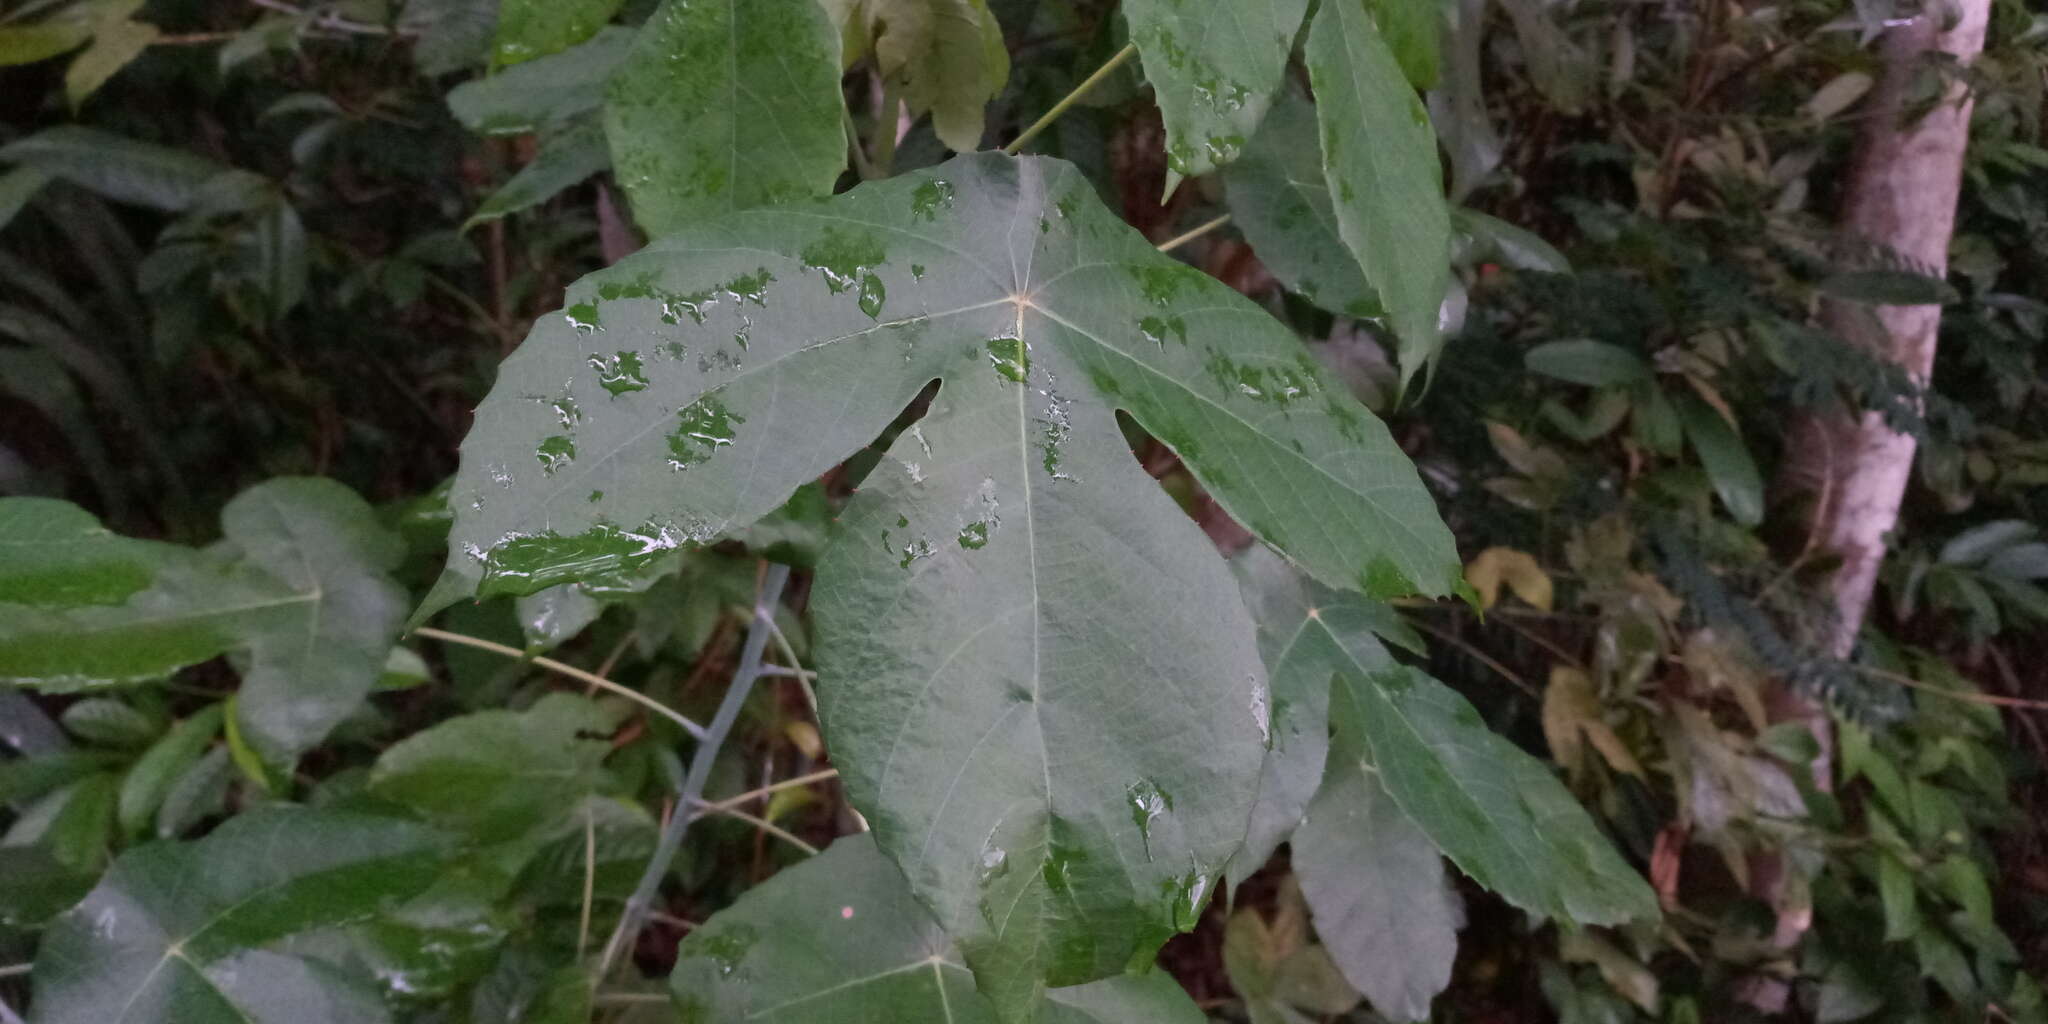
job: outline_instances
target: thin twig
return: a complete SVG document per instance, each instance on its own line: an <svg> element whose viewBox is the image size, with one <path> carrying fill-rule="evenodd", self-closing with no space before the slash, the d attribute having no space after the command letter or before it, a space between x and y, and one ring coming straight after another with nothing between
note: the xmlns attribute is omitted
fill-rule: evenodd
<svg viewBox="0 0 2048 1024"><path fill-rule="evenodd" d="M313 23L318 27L362 35L390 36L399 34L389 27L351 20L332 13L317 15ZM249 0L254 6L294 16L304 16L308 14L307 10L280 0Z"/></svg>
<svg viewBox="0 0 2048 1024"><path fill-rule="evenodd" d="M901 97L896 83L885 79L881 98L875 118L876 134L870 168L877 178L891 176L898 137Z"/></svg>
<svg viewBox="0 0 2048 1024"><path fill-rule="evenodd" d="M1864 665L1849 663L1849 667L1858 672L1914 689L1963 702L2037 710L2048 709L2048 700L2038 700L1969 691L1955 690L1935 685L1897 673Z"/></svg>
<svg viewBox="0 0 2048 1024"><path fill-rule="evenodd" d="M852 115L851 110L842 104L842 120L853 164L861 181L874 180L877 176L874 166L868 157Z"/></svg>
<svg viewBox="0 0 2048 1024"><path fill-rule="evenodd" d="M1231 215L1227 213L1210 220L1155 247L1159 252L1169 252L1211 231L1223 226L1231 221Z"/></svg>
<svg viewBox="0 0 2048 1024"><path fill-rule="evenodd" d="M631 700L670 719L695 739L702 740L707 736L706 729L688 718L643 694L613 682L601 676L544 656L534 656L518 649L491 641L430 627L421 627L413 631L414 635L489 651L523 661Z"/></svg>
<svg viewBox="0 0 2048 1024"><path fill-rule="evenodd" d="M1543 695L1539 689L1468 641L1454 635L1411 619L1409 624L1422 632L1433 636L1458 648L1495 672L1533 698L1540 701Z"/></svg>
<svg viewBox="0 0 2048 1024"><path fill-rule="evenodd" d="M836 769L825 769L794 777L716 801L699 803L700 808L707 810L718 810L739 806L779 791L837 778L839 774Z"/></svg>
<svg viewBox="0 0 2048 1024"><path fill-rule="evenodd" d="M0 966L0 978L10 977L28 974L33 970L33 963L20 963L10 965Z"/></svg>
<svg viewBox="0 0 2048 1024"><path fill-rule="evenodd" d="M1031 141L1049 127L1088 92L1105 80L1118 68L1138 54L1136 43L1125 46L1057 103L1001 151L1008 155L1016 155Z"/></svg>
<svg viewBox="0 0 2048 1024"><path fill-rule="evenodd" d="M654 852L629 899L593 973L593 982L606 977L616 959L634 940L688 828L697 815L687 809L701 803L703 789L725 741L759 674L769 635L774 608L779 604L790 571L786 565L770 564L759 585L744 648L733 679L704 736L696 748L680 794L678 807L665 825Z"/></svg>
<svg viewBox="0 0 2048 1024"><path fill-rule="evenodd" d="M777 673L796 679L814 719L818 717L818 702L813 684L817 674L803 669L787 637L771 617L766 624L778 649L779 654L789 663L785 666L776 666Z"/></svg>
<svg viewBox="0 0 2048 1024"><path fill-rule="evenodd" d="M793 845L810 855L818 855L819 849L800 838L756 815L736 808L706 804L699 801L699 813L691 816L691 820L712 815L728 816L752 824L763 832Z"/></svg>
<svg viewBox="0 0 2048 1024"><path fill-rule="evenodd" d="M595 843L594 818L587 803L584 810L585 826L585 859L582 898L576 960L580 963L585 955L589 934L594 893L595 871Z"/></svg>

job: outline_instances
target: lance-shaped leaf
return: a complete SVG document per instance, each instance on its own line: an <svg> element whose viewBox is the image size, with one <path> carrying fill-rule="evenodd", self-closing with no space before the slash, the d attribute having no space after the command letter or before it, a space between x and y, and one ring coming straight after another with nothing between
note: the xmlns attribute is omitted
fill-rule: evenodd
<svg viewBox="0 0 2048 1024"><path fill-rule="evenodd" d="M195 843L153 843L125 853L80 904L58 919L44 936L33 971L35 1020L42 1024L130 1024L158 1021L203 1024L339 1024L389 1019L368 978L355 979L317 962L268 951L266 947L297 932L361 918L425 888L442 868L449 848L443 837L416 824L358 813L282 808L244 813Z"/></svg>
<svg viewBox="0 0 2048 1024"><path fill-rule="evenodd" d="M840 86L839 34L816 0L757 0L687 3L669 0L644 25L608 89L606 129L617 177L630 196L637 219L651 235L667 234L706 214L829 193L846 157Z"/></svg>
<svg viewBox="0 0 2048 1024"><path fill-rule="evenodd" d="M1340 236L1356 256L1396 336L1404 385L1440 349L1438 314L1447 288L1450 229L1434 135L1427 112L1361 0L1335 0L1322 4L1312 20L1305 51L1319 122L1326 181L1334 202Z"/></svg>
<svg viewBox="0 0 2048 1024"><path fill-rule="evenodd" d="M1237 0L1225 3L1188 3L1183 0L1129 0L1123 7L1148 80L1152 83L1167 133L1167 160L1174 177L1203 175L1236 159L1259 124L1278 84L1308 8L1308 0Z"/></svg>
<svg viewBox="0 0 2048 1024"><path fill-rule="evenodd" d="M815 859L783 871L698 928L681 947L670 983L684 1022L774 1022L834 1024L870 1021L947 1021L956 1024L990 1024L997 1019L993 1006L982 996L946 934L911 895L896 867L881 854L869 834L844 836ZM1198 1024L1204 1015L1168 975L1157 971L1142 977L1125 976L1052 992L1035 1019L1039 1024Z"/></svg>
<svg viewBox="0 0 2048 1024"><path fill-rule="evenodd" d="M1448 984L1463 920L1463 903L1446 881L1442 858L1434 844L1394 802L1381 785L1360 742L1341 740L1330 761L1328 774L1291 842L1292 863L1318 934L1341 974L1384 1016L1393 1021L1427 1021L1432 1000Z"/></svg>
<svg viewBox="0 0 2048 1024"><path fill-rule="evenodd" d="M363 701L379 675L403 613L405 594L386 574L399 558L398 544L359 497L338 483L314 478L283 478L261 484L234 498L221 513L226 543L208 552L118 537L84 525L78 510L53 515L44 507L0 502L0 532L13 542L15 529L69 529L64 541L27 560L25 570L0 570L0 679L59 692L154 679L233 650L249 655L238 705L240 727L265 758L282 763L316 743Z"/></svg>
<svg viewBox="0 0 2048 1024"><path fill-rule="evenodd" d="M1658 914L1657 898L1639 874L1623 861L1583 808L1542 763L1487 728L1471 705L1447 686L1408 666L1361 668L1338 675L1333 690L1331 715L1338 735L1363 739L1383 786L1412 821L1465 873L1525 911L1584 924L1611 924Z"/></svg>
<svg viewBox="0 0 2048 1024"><path fill-rule="evenodd" d="M1327 310L1362 319L1382 314L1378 296L1343 240L1323 168L1315 108L1297 89L1286 88L1276 100L1245 157L1222 171L1229 210L1262 262L1288 288Z"/></svg>
<svg viewBox="0 0 2048 1024"><path fill-rule="evenodd" d="M1267 701L1247 615L1211 545L1134 462L1112 415L1119 408L1172 446L1229 512L1329 580L1386 591L1447 590L1457 570L1449 538L1407 461L1378 422L1323 376L1292 335L1228 287L1160 254L1102 207L1082 175L1059 162L984 154L862 188L829 202L740 212L665 241L572 287L568 314L548 317L506 364L464 447L443 599L473 590L518 593L647 562L667 549L741 528L872 439L933 379L942 381L928 418L903 434L847 512L843 535L820 563L815 604L827 741L880 841L976 962L1002 965L1020 991L1108 975L1194 919L1200 900L1242 836L1263 753Z"/></svg>

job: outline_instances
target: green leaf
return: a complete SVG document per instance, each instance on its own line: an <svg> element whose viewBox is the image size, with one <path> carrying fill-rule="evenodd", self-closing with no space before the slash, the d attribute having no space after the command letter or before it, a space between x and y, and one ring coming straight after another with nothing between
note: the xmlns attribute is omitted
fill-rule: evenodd
<svg viewBox="0 0 2048 1024"><path fill-rule="evenodd" d="M121 538L102 527L93 515L67 502L41 498L0 499L0 603L40 607L69 607L98 604L118 604L149 584L154 574L157 545Z"/></svg>
<svg viewBox="0 0 2048 1024"><path fill-rule="evenodd" d="M499 0L405 0L398 22L399 33L413 38L412 56L415 65L424 75L435 76L468 69L484 61L491 51L499 13Z"/></svg>
<svg viewBox="0 0 2048 1024"><path fill-rule="evenodd" d="M1436 85L1440 74L1440 48L1437 34L1441 5L1433 0L1367 0L1367 9L1410 84L1419 89L1429 89Z"/></svg>
<svg viewBox="0 0 2048 1024"><path fill-rule="evenodd" d="M1593 387L1620 387L1651 380L1653 376L1650 365L1634 352L1614 345L1588 339L1573 339L1538 344L1524 353L1524 365L1530 371L1572 383Z"/></svg>
<svg viewBox="0 0 2048 1024"><path fill-rule="evenodd" d="M221 729L223 705L213 703L176 725L139 757L123 779L117 806L117 820L124 834L134 836L142 834L154 820L167 795L180 776L197 761Z"/></svg>
<svg viewBox="0 0 2048 1024"><path fill-rule="evenodd" d="M1818 287L1825 294L1838 299L1873 305L1940 305L1957 301L1959 296L1947 282L1939 278L1896 269L1870 269L1838 272L1821 281Z"/></svg>
<svg viewBox="0 0 2048 1024"><path fill-rule="evenodd" d="M515 838L569 809L606 783L602 762L611 750L606 737L617 725L618 714L588 699L570 694L550 693L526 711L488 710L450 719L388 748L373 766L369 784L371 794L413 810L430 819L489 840Z"/></svg>
<svg viewBox="0 0 2048 1024"><path fill-rule="evenodd" d="M97 879L99 870L81 870L60 862L47 848L34 845L0 846L0 923L13 928L38 928L74 904L89 891Z"/></svg>
<svg viewBox="0 0 2048 1024"><path fill-rule="evenodd" d="M1449 284L1449 219L1433 131L1424 108L1363 4L1352 0L1325 2L1313 17L1305 51L1319 122L1326 181L1334 200L1339 231L1377 293L1397 342L1403 386L1440 350L1439 311Z"/></svg>
<svg viewBox="0 0 2048 1024"><path fill-rule="evenodd" d="M1448 985L1464 918L1462 902L1448 883L1437 848L1383 789L1361 743L1351 742L1332 752L1328 775L1291 843L1292 863L1318 934L1346 981L1366 997L1380 1014L1394 1021L1427 1021L1432 999Z"/></svg>
<svg viewBox="0 0 2048 1024"><path fill-rule="evenodd" d="M19 165L68 182L112 200L170 212L181 212L196 203L216 176L228 169L199 155L77 125L57 125L0 147L0 163Z"/></svg>
<svg viewBox="0 0 2048 1024"><path fill-rule="evenodd" d="M214 747L175 778L167 790L155 816L155 833L158 838L174 838L184 833L205 817L219 811L223 805L233 773L230 749L224 745Z"/></svg>
<svg viewBox="0 0 2048 1024"><path fill-rule="evenodd" d="M464 225L464 229L535 206L609 168L610 161L601 121L595 116L569 124L543 137L533 160L486 198Z"/></svg>
<svg viewBox="0 0 2048 1024"><path fill-rule="evenodd" d="M1180 177L1204 175L1235 160L1257 128L1278 85L1309 6L1307 0L1237 0L1227 3L1189 4L1175 0L1129 0L1122 6L1166 127L1170 190Z"/></svg>
<svg viewBox="0 0 2048 1024"><path fill-rule="evenodd" d="M1496 259L1514 268L1569 275L1573 268L1566 257L1538 235L1489 215L1464 207L1459 207L1451 211L1451 223L1460 237L1453 240L1465 247L1466 259Z"/></svg>
<svg viewBox="0 0 2048 1024"><path fill-rule="evenodd" d="M1136 464L1112 415L1118 408L1172 446L1227 511L1328 581L1389 593L1450 590L1461 568L1425 491L1381 424L1325 378L1288 330L1224 285L1162 255L1100 205L1091 186L1065 163L985 154L856 189L825 204L740 212L670 239L571 287L569 313L543 319L479 410L454 487L450 566L429 607L470 590L518 593L636 565L751 522L875 437L932 378L943 379L930 415L902 435L844 513L844 531L820 563L814 599L827 741L880 841L965 945L967 956L1057 984L1111 974L1192 920L1203 895L1242 836L1262 757L1266 696L1247 617L1211 544ZM1015 906L999 931L980 921L983 893ZM1141 718L1123 712L1133 692L1175 693ZM1125 620L1159 623L1135 638Z"/></svg>
<svg viewBox="0 0 2048 1024"><path fill-rule="evenodd" d="M985 107L1002 89L1009 75L1009 56L997 21L984 0L849 0L845 35L870 42L882 75L898 87L913 116L931 111L935 133L948 148L963 153L980 149L984 128Z"/></svg>
<svg viewBox="0 0 2048 1024"><path fill-rule="evenodd" d="M67 99L73 109L77 108L104 83L147 49L161 33L154 25L130 20L102 21L96 28L91 45L74 59L66 69L65 82Z"/></svg>
<svg viewBox="0 0 2048 1024"><path fill-rule="evenodd" d="M110 772L87 776L25 809L11 825L0 845L36 845L48 850L57 861L77 871L94 872L104 865L110 843L119 776Z"/></svg>
<svg viewBox="0 0 2048 1024"><path fill-rule="evenodd" d="M4 228L49 181L49 175L30 167L21 167L0 174L0 228Z"/></svg>
<svg viewBox="0 0 2048 1024"><path fill-rule="evenodd" d="M0 66L11 66L38 62L67 52L86 42L93 34L88 20L80 19L53 19L42 23L23 25L0 25Z"/></svg>
<svg viewBox="0 0 2048 1024"><path fill-rule="evenodd" d="M1583 808L1541 763L1486 727L1470 704L1445 685L1406 665L1376 669L1364 665L1336 676L1331 713L1338 734L1364 740L1382 783L1403 811L1468 875L1524 911L1583 924L1610 924L1658 915L1658 901L1647 883L1619 857Z"/></svg>
<svg viewBox="0 0 2048 1024"><path fill-rule="evenodd" d="M1973 565L1984 564L1996 554L2029 540L2038 533L2039 527L2023 519L2004 519L1990 521L1970 528L1957 535L1943 545L1937 557L1938 562L1947 565Z"/></svg>
<svg viewBox="0 0 2048 1024"><path fill-rule="evenodd" d="M434 832L416 824L356 813L278 807L242 814L196 843L151 843L123 854L83 902L57 920L44 936L32 974L38 1024L102 1024L109 1021L177 1021L181 1024L358 1024L388 1019L372 988L321 964L264 950L265 946L298 932L365 916L387 902L421 891L443 867L448 845Z"/></svg>
<svg viewBox="0 0 2048 1024"><path fill-rule="evenodd" d="M59 717L67 731L89 743L115 747L135 748L151 742L160 731L159 723L144 713L119 700L110 698L88 698L72 703Z"/></svg>
<svg viewBox="0 0 2048 1024"><path fill-rule="evenodd" d="M900 872L879 852L870 834L844 836L819 856L782 871L697 928L682 944L670 983L681 1019L689 1024L750 1021L813 1024L862 1021L949 1021L955 1024L992 1024L998 1017L943 932L905 886ZM1033 1019L1040 1024L1198 1024L1204 1015L1168 975L1155 971L1143 977L1123 976L1075 988L1053 990Z"/></svg>
<svg viewBox="0 0 2048 1024"><path fill-rule="evenodd" d="M1377 295L1342 239L1323 168L1314 106L1296 89L1288 87L1275 100L1245 156L1221 170L1228 205L1233 218L1268 269L1288 288L1328 310L1359 318L1377 317L1382 312Z"/></svg>
<svg viewBox="0 0 2048 1024"><path fill-rule="evenodd" d="M1754 527L1762 521L1764 509L1762 477L1749 451L1731 425L1711 406L1694 395L1682 394L1675 402L1686 433L1706 470L1718 496L1732 517L1743 526Z"/></svg>
<svg viewBox="0 0 2048 1024"><path fill-rule="evenodd" d="M1911 938L1921 927L1917 904L1917 885L1912 870L1890 853L1880 851L1877 855L1877 878L1885 924L1885 941L1898 941Z"/></svg>
<svg viewBox="0 0 2048 1024"><path fill-rule="evenodd" d="M587 41L559 53L535 59L485 77L464 81L448 92L447 103L455 118L471 130L486 135L515 135L531 133L582 118L601 107L607 82L625 59L636 35L632 29L608 25Z"/></svg>
<svg viewBox="0 0 2048 1024"><path fill-rule="evenodd" d="M627 61L610 83L604 123L617 176L631 199L636 218L651 236L672 233L707 214L829 194L846 160L838 34L816 0L752 0L718 3L667 1L638 33Z"/></svg>
<svg viewBox="0 0 2048 1024"><path fill-rule="evenodd" d="M511 65L560 52L593 36L606 25L622 6L624 0L502 0L499 9L493 46L494 62L499 65Z"/></svg>
<svg viewBox="0 0 2048 1024"><path fill-rule="evenodd" d="M241 729L262 757L281 763L313 745L359 705L375 683L403 614L404 593L386 574L400 556L397 540L380 526L368 504L337 483L313 478L279 478L251 488L229 503L221 515L228 543L221 552L204 552L107 535L103 556L84 544L70 558L147 562L154 574L150 584L118 604L94 603L109 592L90 593L67 606L0 606L0 679L60 692L157 678L235 649L250 655L238 702Z"/></svg>

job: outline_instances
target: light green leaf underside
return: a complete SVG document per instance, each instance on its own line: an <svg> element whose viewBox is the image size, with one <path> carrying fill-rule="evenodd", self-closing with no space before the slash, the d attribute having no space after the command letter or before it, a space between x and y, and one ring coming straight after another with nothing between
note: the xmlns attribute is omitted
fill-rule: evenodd
<svg viewBox="0 0 2048 1024"><path fill-rule="evenodd" d="M1326 181L1334 202L1340 236L1352 251L1378 296L1396 339L1404 384L1439 350L1438 313L1448 285L1449 222L1434 134L1424 107L1362 3L1346 0L1322 4L1314 17L1304 50L1319 121Z"/></svg>
<svg viewBox="0 0 2048 1024"><path fill-rule="evenodd" d="M622 68L611 80L605 114L613 165L642 227L655 236L682 229L705 215L829 193L845 162L838 33L816 0L668 0L641 29Z"/></svg>
<svg viewBox="0 0 2048 1024"><path fill-rule="evenodd" d="M1168 167L1179 176L1199 176L1236 160L1257 127L1278 85L1308 7L1308 0L1237 0L1209 3L1180 0L1129 0L1122 6L1166 126Z"/></svg>
<svg viewBox="0 0 2048 1024"><path fill-rule="evenodd" d="M706 922L683 945L670 983L684 1024L783 1022L790 1024L863 1024L874 1021L926 1021L950 1024L989 1024L998 1019L944 933L910 894L900 874L865 833L842 838L816 858L782 872ZM1034 1019L1040 1024L1197 1024L1204 1015L1169 976L1157 971L1143 977L1121 977L1052 992Z"/></svg>
<svg viewBox="0 0 2048 1024"><path fill-rule="evenodd" d="M383 905L422 890L442 867L447 845L438 835L415 824L354 813L279 807L240 815L197 843L153 843L125 853L80 904L57 920L43 938L32 975L37 1024L370 1024L389 1019L373 988L315 961L266 951L262 948L298 932L368 916Z"/></svg>
<svg viewBox="0 0 2048 1024"><path fill-rule="evenodd" d="M571 287L569 313L543 319L479 411L451 497L457 516L442 599L472 590L522 592L647 562L665 550L742 528L870 440L932 379L943 381L928 417L902 435L845 514L842 534L821 560L814 598L827 743L881 843L977 964L1008 972L981 982L1025 1003L1037 983L1076 983L1113 973L1184 926L1242 837L1263 751L1266 699L1245 610L1210 544L1134 462L1111 413L1120 408L1173 447L1229 512L1330 579L1392 591L1447 589L1457 570L1449 540L1411 468L1379 423L1324 378L1293 336L1229 288L1159 254L1100 205L1088 183L1065 163L978 155L817 203L744 212L704 224Z"/></svg>
<svg viewBox="0 0 2048 1024"><path fill-rule="evenodd" d="M1463 925L1463 904L1446 880L1442 858L1434 844L1386 793L1357 742L1333 750L1326 779L1291 841L1292 863L1318 934L1340 972L1383 1016L1395 1021L1427 1021L1432 999L1447 986L1457 951L1457 930Z"/></svg>
<svg viewBox="0 0 2048 1024"><path fill-rule="evenodd" d="M1487 728L1471 705L1449 688L1410 666L1339 675L1332 694L1332 717L1338 734L1364 738L1382 783L1400 807L1460 869L1513 904L1532 913L1588 925L1602 925L1658 915L1657 898L1637 872L1623 861L1583 808L1542 763Z"/></svg>
<svg viewBox="0 0 2048 1024"><path fill-rule="evenodd" d="M1328 758L1330 680L1349 658L1329 643L1327 632L1309 629L1311 611L1321 614L1298 571L1269 550L1256 545L1231 560L1246 602L1257 627L1260 653L1268 675L1271 697L1272 741L1262 770L1260 791L1251 815L1245 846L1233 872L1238 881L1257 871L1296 827L1317 790ZM1370 658L1386 659L1369 634L1363 637Z"/></svg>
<svg viewBox="0 0 2048 1024"><path fill-rule="evenodd" d="M1321 146L1314 107L1297 89L1284 88L1264 120L1247 155L1222 171L1229 211L1262 262L1287 288L1328 310L1355 317L1377 317L1381 311L1378 297L1342 238L1321 159Z"/></svg>
<svg viewBox="0 0 2048 1024"><path fill-rule="evenodd" d="M360 498L337 483L314 478L279 478L249 489L228 504L221 515L227 542L220 550L202 551L118 537L99 529L82 510L53 513L47 507L0 501L0 544L21 537L19 530L69 531L43 553L0 572L0 680L61 692L154 679L236 649L250 655L237 706L244 731L265 757L280 763L309 748L359 705L374 684L404 611L405 594L386 574L398 561L397 543Z"/></svg>

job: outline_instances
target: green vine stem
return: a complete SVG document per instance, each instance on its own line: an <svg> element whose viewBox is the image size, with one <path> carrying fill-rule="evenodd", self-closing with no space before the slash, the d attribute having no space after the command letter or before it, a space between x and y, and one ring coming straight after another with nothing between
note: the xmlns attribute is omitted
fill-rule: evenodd
<svg viewBox="0 0 2048 1024"><path fill-rule="evenodd" d="M1103 81L1118 68L1138 54L1136 46L1133 42L1125 46L1057 103L1001 151L1008 155L1015 155L1073 106L1088 92Z"/></svg>
<svg viewBox="0 0 2048 1024"><path fill-rule="evenodd" d="M786 565L770 564L759 586L752 612L752 618L735 676L695 750L678 801L658 841L657 845L596 965L592 978L599 980L606 976L621 952L633 942L691 822L695 820L712 767L757 678L762 674L763 656L771 633L768 627L791 572Z"/></svg>

